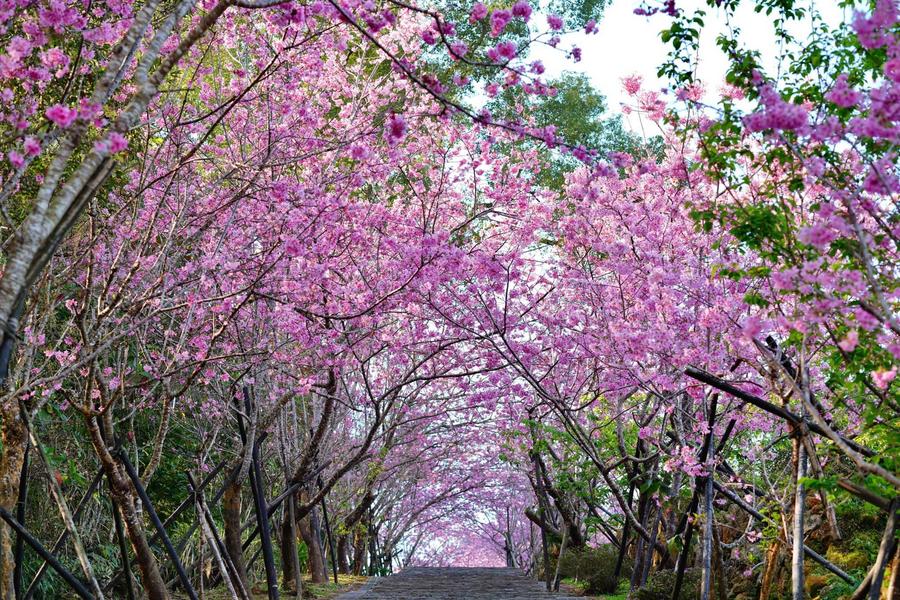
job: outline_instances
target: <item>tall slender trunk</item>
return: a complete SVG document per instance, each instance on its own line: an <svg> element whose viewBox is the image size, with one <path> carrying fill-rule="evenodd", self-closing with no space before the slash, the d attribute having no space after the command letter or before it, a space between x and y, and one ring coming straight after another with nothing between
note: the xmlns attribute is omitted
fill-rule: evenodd
<svg viewBox="0 0 900 600"><path fill-rule="evenodd" d="M543 559L543 568L547 591L551 591L552 585L550 569L549 552L549 546L547 536L547 522L549 505L543 485L543 476L541 470L541 464L536 450L532 449L531 456L535 482L535 489L539 504L539 512Z"/></svg>
<svg viewBox="0 0 900 600"><path fill-rule="evenodd" d="M321 571L324 583L328 581L328 575L327 560L325 550L325 537L318 511L313 509L309 515L311 532L316 542L314 551L319 554L318 560L321 564Z"/></svg>
<svg viewBox="0 0 900 600"><path fill-rule="evenodd" d="M619 542L619 550L613 576L616 581L620 577L626 555L629 535L630 531L630 521L625 519ZM629 489L627 497L627 502L630 507L633 500L633 496L635 487L634 482L629 485Z"/></svg>
<svg viewBox="0 0 900 600"><path fill-rule="evenodd" d="M794 502L792 541L792 600L802 600L804 596L804 524L806 497L805 488L802 480L806 477L807 463L806 447L798 437L794 442L795 446L796 472L796 488Z"/></svg>
<svg viewBox="0 0 900 600"><path fill-rule="evenodd" d="M97 420L93 416L86 419L92 442L108 481L113 502L120 513L125 526L125 530L133 549L147 598L151 600L168 600L169 597L165 582L160 573L156 559L146 537L141 516L138 512L136 503L137 493L119 461L114 458L107 448L107 443L101 434Z"/></svg>
<svg viewBox="0 0 900 600"><path fill-rule="evenodd" d="M286 504L281 525L281 533L280 537L283 585L287 589L293 588L295 593L298 597L302 596L302 584L299 557L297 546L298 531L301 527L296 518L295 506L296 496L286 499Z"/></svg>
<svg viewBox="0 0 900 600"><path fill-rule="evenodd" d="M896 598L900 598L900 551L896 551L891 566L891 577L888 588L887 595L888 600L893 600Z"/></svg>
<svg viewBox="0 0 900 600"><path fill-rule="evenodd" d="M292 544L290 555L293 563L292 569L294 572L294 584L295 592L298 597L302 597L303 593L300 562L299 555L296 544L297 534L296 505L296 496L291 496L288 500L288 514L291 525L289 534Z"/></svg>
<svg viewBox="0 0 900 600"><path fill-rule="evenodd" d="M235 587L242 587L248 591L250 587L246 571L246 565L243 554L241 540L241 522L242 486L240 482L235 481L227 486L223 495L222 506L225 538L224 542L226 551L235 571L237 578L241 581L235 582Z"/></svg>
<svg viewBox="0 0 900 600"><path fill-rule="evenodd" d="M297 556L296 534L292 517L292 511L285 509L283 513L280 536L282 579L282 585L287 589L294 587L296 578L295 567Z"/></svg>
<svg viewBox="0 0 900 600"><path fill-rule="evenodd" d="M641 586L641 575L643 571L643 560L645 553L645 541L642 537L638 537L635 549L634 563L630 581L630 590L635 590ZM646 529L648 518L648 495L643 492L639 495L638 519L642 528Z"/></svg>
<svg viewBox="0 0 900 600"><path fill-rule="evenodd" d="M562 527L562 537L559 552L557 558L554 576L553 577L553 592L559 591L561 568L564 557L568 544L568 527Z"/></svg>
<svg viewBox="0 0 900 600"><path fill-rule="evenodd" d="M350 560L349 553L350 539L349 534L339 536L337 543L337 560L339 573L344 574L350 574Z"/></svg>
<svg viewBox="0 0 900 600"><path fill-rule="evenodd" d="M20 474L24 463L27 434L17 403L11 402L0 406L0 436L2 436L2 454L0 454L0 505L11 514L15 514L15 506L18 499ZM3 521L0 525L0 599L5 600L15 600L14 583L15 561L14 554L15 534Z"/></svg>
<svg viewBox="0 0 900 600"><path fill-rule="evenodd" d="M354 552L353 564L357 566L360 562L356 556L359 531L364 530L364 526L360 525L368 514L375 497L368 487L360 502L344 520L342 529L349 532L339 536L337 544L338 564L339 572L347 574L351 571L350 555L351 538Z"/></svg>
<svg viewBox="0 0 900 600"><path fill-rule="evenodd" d="M0 505L11 514L15 514L15 505L18 501L21 472L24 464L28 442L28 435L26 423L22 417L18 397L11 397L7 403L0 405L0 492ZM18 323L24 304L24 294L20 294L15 301L7 307L0 308L0 324L6 325L0 329L0 392L7 392L11 362L15 348ZM14 533L5 521L0 521L0 600L16 600L15 584L16 561L14 551Z"/></svg>
<svg viewBox="0 0 900 600"><path fill-rule="evenodd" d="M279 537L281 552L282 585L287 590L293 589L294 595L299 597L303 594L298 552L297 549L296 512L295 508L296 494L292 494L283 502L281 532ZM296 403L292 402L291 420L286 419L285 411L280 411L278 417L278 435L279 449L286 488L290 486L291 467L289 458L295 452L287 438L296 439L298 430L296 418ZM290 425L294 425L292 431L288 432Z"/></svg>
<svg viewBox="0 0 900 600"><path fill-rule="evenodd" d="M776 538L772 543L767 552L766 564L762 579L759 600L769 600L771 593L773 584L781 558L780 553L782 542L780 538Z"/></svg>
<svg viewBox="0 0 900 600"><path fill-rule="evenodd" d="M367 561L367 556L366 532L368 529L368 522L364 519L354 534L353 557L353 564L352 573L357 576L362 574L363 569Z"/></svg>
<svg viewBox="0 0 900 600"><path fill-rule="evenodd" d="M711 585L712 583L712 560L714 520L713 501L713 479L711 470L705 480L705 490L703 503L704 523L704 532L702 540L702 563L701 600L710 600L712 593Z"/></svg>
<svg viewBox="0 0 900 600"><path fill-rule="evenodd" d="M307 547L308 553L308 564L312 583L325 583L327 580L325 576L325 567L324 556L318 533L313 526L313 518L315 511L313 510L303 518L299 520L299 531L302 538ZM301 502L305 501L301 498Z"/></svg>
<svg viewBox="0 0 900 600"><path fill-rule="evenodd" d="M727 583L722 543L720 539L718 530L714 526L713 533L714 537L713 541L714 545L715 577L715 582L719 600L728 600L728 594Z"/></svg>
<svg viewBox="0 0 900 600"><path fill-rule="evenodd" d="M649 577L650 570L652 566L655 549L655 544L647 544L645 552L644 562L641 575L640 583L641 587L645 585ZM662 507L657 507L654 519L654 524L651 530L655 535L658 535L662 514Z"/></svg>
<svg viewBox="0 0 900 600"><path fill-rule="evenodd" d="M876 561L872 568L872 582L869 594L869 600L878 600L880 597L885 569L888 563L891 559L890 555L896 543L895 534L897 527L897 513L900 508L900 501L894 498L889 507L889 512L886 527L884 531ZM893 600L889 595L888 600Z"/></svg>

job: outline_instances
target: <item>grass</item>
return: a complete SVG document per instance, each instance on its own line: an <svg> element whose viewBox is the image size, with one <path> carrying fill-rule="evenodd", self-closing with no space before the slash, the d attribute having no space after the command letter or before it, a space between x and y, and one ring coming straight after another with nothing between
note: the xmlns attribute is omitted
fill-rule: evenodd
<svg viewBox="0 0 900 600"><path fill-rule="evenodd" d="M614 595L599 596L600 600L627 600L629 589L629 582L623 579L620 583Z"/></svg>
<svg viewBox="0 0 900 600"><path fill-rule="evenodd" d="M350 575L344 575L338 574L338 583L336 586L332 581L325 584L314 584L304 581L304 597L326 600L333 598L343 593L356 588L362 585L367 581L367 577Z"/></svg>
<svg viewBox="0 0 900 600"><path fill-rule="evenodd" d="M629 589L629 582L624 579L620 581L618 588L615 593L611 595L589 596L585 595L585 582L577 579L569 578L562 580L561 585L562 589L571 595L578 596L595 600L627 600Z"/></svg>
<svg viewBox="0 0 900 600"><path fill-rule="evenodd" d="M619 585L615 593L611 595L607 595L599 596L597 600L627 600L630 585L628 580L624 579L619 582Z"/></svg>
<svg viewBox="0 0 900 600"><path fill-rule="evenodd" d="M303 599L329 600L363 585L368 577L338 574L338 584L334 584L332 580L324 584L312 584L306 575L303 580ZM228 591L223 585L213 589L205 590L202 597L197 589L198 597L204 600L232 600ZM251 587L251 600L268 600L267 590L263 582L258 582ZM296 598L291 591L280 589L282 598ZM186 600L186 596L182 594L172 596L180 600Z"/></svg>

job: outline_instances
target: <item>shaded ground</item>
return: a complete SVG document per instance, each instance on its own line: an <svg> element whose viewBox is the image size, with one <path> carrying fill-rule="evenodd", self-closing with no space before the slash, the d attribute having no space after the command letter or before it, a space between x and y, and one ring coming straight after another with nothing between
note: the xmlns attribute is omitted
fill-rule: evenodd
<svg viewBox="0 0 900 600"><path fill-rule="evenodd" d="M629 587L627 579L622 581L616 593L605 595L590 595L585 592L586 583L575 579L564 579L561 583L561 590L567 595L581 597L581 600L627 600Z"/></svg>
<svg viewBox="0 0 900 600"><path fill-rule="evenodd" d="M392 576L374 580L359 590L340 596L338 600L535 600L573 598L562 594L551 594L546 591L543 584L524 575L520 570L500 568L412 568Z"/></svg>
<svg viewBox="0 0 900 600"><path fill-rule="evenodd" d="M339 575L337 586L333 583L321 584L314 584L304 579L303 599L331 600L344 593L361 587L367 582L367 577L348 575ZM204 590L203 600L233 600L225 587L218 587L211 590ZM264 582L252 587L252 600L269 600ZM280 594L281 598L292 599L296 598L292 591L281 589ZM179 600L186 598L186 596L177 594L173 596ZM199 597L201 591L196 590Z"/></svg>

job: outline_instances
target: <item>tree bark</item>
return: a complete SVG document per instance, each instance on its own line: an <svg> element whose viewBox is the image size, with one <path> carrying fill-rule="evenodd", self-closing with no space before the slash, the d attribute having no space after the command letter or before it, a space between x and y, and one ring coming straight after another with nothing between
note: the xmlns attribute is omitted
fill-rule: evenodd
<svg viewBox="0 0 900 600"><path fill-rule="evenodd" d="M350 541L349 534L339 536L337 543L337 556L339 573L344 574L350 574L350 566L349 549Z"/></svg>
<svg viewBox="0 0 900 600"><path fill-rule="evenodd" d="M894 499L891 504L887 522L879 549L876 561L872 569L872 582L869 594L869 600L879 600L880 596L885 568L890 560L890 555L892 548L895 543L895 532L897 525L897 512L900 507L900 501Z"/></svg>
<svg viewBox="0 0 900 600"><path fill-rule="evenodd" d="M2 455L0 455L0 505L12 515L15 511L15 505L18 499L20 473L24 462L27 433L17 403L11 402L0 406L0 418L3 422L0 426L0 435L2 435ZM0 597L4 600L15 600L14 583L15 560L14 555L15 534L5 522L0 522Z"/></svg>
<svg viewBox="0 0 900 600"><path fill-rule="evenodd" d="M236 588L250 589L249 583L246 571L246 565L242 551L241 534L242 485L236 481L227 486L223 495L222 506L225 538L224 542L227 554L234 568L236 576L240 581L234 582Z"/></svg>
<svg viewBox="0 0 900 600"><path fill-rule="evenodd" d="M352 573L357 576L361 575L364 567L367 561L366 550L367 546L366 541L366 532L368 529L367 521L363 521L354 534L353 557L353 562Z"/></svg>
<svg viewBox="0 0 900 600"><path fill-rule="evenodd" d="M727 583L722 543L719 537L718 529L714 528L713 533L715 572L715 583L717 590L719 600L727 600L728 596Z"/></svg>
<svg viewBox="0 0 900 600"><path fill-rule="evenodd" d="M650 570L652 566L655 549L655 544L646 544L645 554L640 581L640 585L643 587L646 583L649 577ZM655 512L654 524L651 530L654 532L659 532L660 524L662 517L662 508L658 506Z"/></svg>
<svg viewBox="0 0 900 600"><path fill-rule="evenodd" d="M343 525L343 530L349 532L340 536L337 543L338 567L340 573L347 574L351 573L351 567L349 554L351 541L351 536L353 536L354 544L354 557L353 562L354 566L360 564L356 557L357 549L355 541L357 538L358 525L365 517L374 501L375 495L368 488L361 501L345 519ZM354 568L354 574L359 575L359 574Z"/></svg>
<svg viewBox="0 0 900 600"><path fill-rule="evenodd" d="M561 564L567 549L568 541L568 530L564 528L563 531L563 536L561 541L560 548L557 558L555 572L553 578L553 591L558 592L559 590L561 569Z"/></svg>
<svg viewBox="0 0 900 600"><path fill-rule="evenodd" d="M641 576L643 572L643 561L645 554L645 541L642 536L636 540L634 560L633 568L630 580L630 590L634 591L641 586ZM638 505L638 517L641 527L647 529L649 507L649 497L645 492L641 492L639 496Z"/></svg>
<svg viewBox="0 0 900 600"><path fill-rule="evenodd" d="M710 460L709 467L710 470L705 481L705 488L703 505L704 523L704 531L702 541L702 567L701 600L709 600L712 596L712 563L713 541L713 533L715 525L715 517L713 509L713 497L714 493L713 486L712 462Z"/></svg>
<svg viewBox="0 0 900 600"><path fill-rule="evenodd" d="M759 600L768 600L771 594L773 584L775 575L778 569L778 565L780 561L781 540L779 538L773 541L767 552L767 557L766 564L762 579Z"/></svg>
<svg viewBox="0 0 900 600"><path fill-rule="evenodd" d="M325 550L324 534L318 511L314 510L309 513L309 519L311 532L316 542L315 549L319 556L318 560L321 564L321 570L324 583L328 581L328 575L327 560Z"/></svg>
<svg viewBox="0 0 900 600"><path fill-rule="evenodd" d="M292 519L292 511L288 510L284 510L281 525L280 540L281 550L282 584L287 590L295 586L296 575L295 570L295 566L298 560L297 554L296 533Z"/></svg>
<svg viewBox="0 0 900 600"><path fill-rule="evenodd" d="M138 566L146 595L149 600L169 600L168 590L159 570L158 564L144 532L142 519L137 510L136 501L137 493L122 466L107 449L106 442L101 434L97 420L92 417L87 419L87 425L90 432L95 451L100 459L101 465L108 480L113 503L120 513L124 522L126 532L135 554L135 560Z"/></svg>
<svg viewBox="0 0 900 600"><path fill-rule="evenodd" d="M794 505L792 543L792 600L803 600L805 591L804 584L804 524L806 493L802 479L806 477L807 463L806 449L800 438L794 440L795 447L796 465L796 487Z"/></svg>
<svg viewBox="0 0 900 600"><path fill-rule="evenodd" d="M308 566L312 583L324 583L326 582L324 557L319 537L313 526L314 510L298 521L300 535L307 547L308 553Z"/></svg>
<svg viewBox="0 0 900 600"><path fill-rule="evenodd" d="M887 600L893 600L896 598L900 598L900 552L895 552L895 553L891 566L891 577L887 593Z"/></svg>
<svg viewBox="0 0 900 600"><path fill-rule="evenodd" d="M619 550L613 576L616 580L620 577L627 549L627 545L630 531L630 521L626 518L624 522L619 543ZM633 481L629 486L627 501L630 507L633 500L633 496L635 487Z"/></svg>

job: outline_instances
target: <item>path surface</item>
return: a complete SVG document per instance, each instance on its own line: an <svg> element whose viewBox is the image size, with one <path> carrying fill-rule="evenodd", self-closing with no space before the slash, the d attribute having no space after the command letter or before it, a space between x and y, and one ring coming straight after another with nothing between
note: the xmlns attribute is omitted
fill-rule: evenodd
<svg viewBox="0 0 900 600"><path fill-rule="evenodd" d="M338 600L537 600L571 598L566 596L548 593L543 584L524 575L520 570L503 568L411 568L389 577L375 579L362 589L340 596Z"/></svg>

